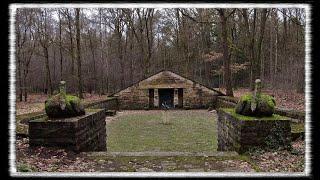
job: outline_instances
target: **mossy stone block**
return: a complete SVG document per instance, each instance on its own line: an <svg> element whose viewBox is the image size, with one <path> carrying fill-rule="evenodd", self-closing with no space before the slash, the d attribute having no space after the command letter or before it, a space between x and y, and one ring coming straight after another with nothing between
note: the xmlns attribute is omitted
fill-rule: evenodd
<svg viewBox="0 0 320 180"><path fill-rule="evenodd" d="M86 114L85 113L84 107L81 101L77 96L67 95L63 93L59 93L59 94L53 96L47 100L45 102L45 111L46 113L49 118L65 118L78 116Z"/></svg>
<svg viewBox="0 0 320 180"><path fill-rule="evenodd" d="M272 116L275 110L275 106L276 104L275 99L271 96L265 94L261 94L254 99L255 97L251 94L246 94L241 97L235 108L236 113L243 115L250 116ZM253 111L251 107L251 106L254 101L256 102L256 107Z"/></svg>

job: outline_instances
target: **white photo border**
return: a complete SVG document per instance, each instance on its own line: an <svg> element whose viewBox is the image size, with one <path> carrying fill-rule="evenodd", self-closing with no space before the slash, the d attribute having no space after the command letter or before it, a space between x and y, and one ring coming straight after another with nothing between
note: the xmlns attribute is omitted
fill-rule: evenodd
<svg viewBox="0 0 320 180"><path fill-rule="evenodd" d="M285 177L289 176L302 177L310 176L311 170L311 98L311 23L311 4L280 3L276 4L260 3L234 3L230 4L226 3L78 3L65 4L51 3L43 3L39 4L35 3L30 3L26 4L9 4L10 20L10 30L9 37L10 47L9 78L10 82L9 93L9 110L10 114L9 133L10 137L9 142L9 171L11 176L18 177L33 177L37 176L56 177L137 177L263 177L267 176L274 177ZM301 8L305 9L306 15L305 46L305 105L306 109L305 124L305 168L304 172L268 173L261 172L257 173L219 172L194 172L190 173L186 172L133 172L74 172L66 173L30 172L17 172L16 166L15 141L16 137L15 130L15 106L16 98L15 77L16 73L15 56L15 16L17 8Z"/></svg>

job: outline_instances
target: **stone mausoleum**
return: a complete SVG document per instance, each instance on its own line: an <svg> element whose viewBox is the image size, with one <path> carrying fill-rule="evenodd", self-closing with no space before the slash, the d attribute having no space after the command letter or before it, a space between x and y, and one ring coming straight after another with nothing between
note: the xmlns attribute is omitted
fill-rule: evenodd
<svg viewBox="0 0 320 180"><path fill-rule="evenodd" d="M117 97L119 104L119 109L153 109L161 107L162 104L165 103L171 108L207 108L216 102L216 96L223 95L221 92L205 86L199 83L167 70L157 73L128 87L113 94L111 96Z"/></svg>

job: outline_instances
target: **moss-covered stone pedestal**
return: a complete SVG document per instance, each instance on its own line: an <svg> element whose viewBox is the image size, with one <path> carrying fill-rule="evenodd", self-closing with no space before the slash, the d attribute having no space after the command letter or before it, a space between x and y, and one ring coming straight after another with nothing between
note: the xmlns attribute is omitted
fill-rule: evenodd
<svg viewBox="0 0 320 180"><path fill-rule="evenodd" d="M106 151L106 132L105 111L102 109L87 109L85 115L68 118L48 119L50 118L46 117L39 119L33 120L29 122L29 142L30 146L52 146L59 147L72 150L77 152L82 151Z"/></svg>
<svg viewBox="0 0 320 180"><path fill-rule="evenodd" d="M218 151L236 151L239 153L243 153L254 147L267 148L265 147L272 148L285 147L290 146L291 140L291 134L290 119L286 117L274 114L269 117L253 117L241 115L237 114L233 108L228 109L217 109L218 117Z"/></svg>

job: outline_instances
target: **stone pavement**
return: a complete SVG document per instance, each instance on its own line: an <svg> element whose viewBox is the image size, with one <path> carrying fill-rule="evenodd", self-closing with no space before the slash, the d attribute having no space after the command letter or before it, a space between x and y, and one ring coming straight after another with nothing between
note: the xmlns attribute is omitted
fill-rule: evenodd
<svg viewBox="0 0 320 180"><path fill-rule="evenodd" d="M101 172L256 172L255 167L247 157L238 155L236 152L221 152L201 153L179 152L89 152L81 154L95 161L99 164L94 166L94 171Z"/></svg>

